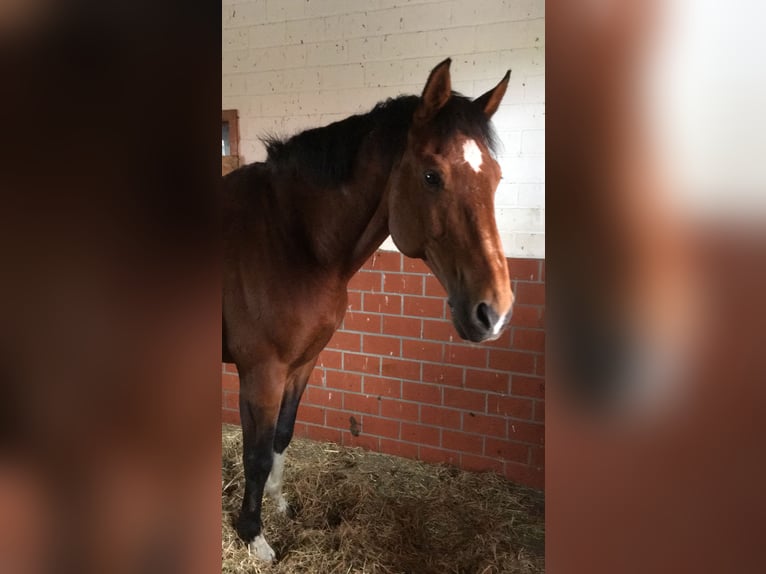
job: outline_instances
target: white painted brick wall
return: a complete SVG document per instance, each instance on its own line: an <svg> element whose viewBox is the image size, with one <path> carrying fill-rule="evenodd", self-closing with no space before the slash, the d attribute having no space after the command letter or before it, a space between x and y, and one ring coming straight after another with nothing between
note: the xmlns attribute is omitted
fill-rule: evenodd
<svg viewBox="0 0 766 574"><path fill-rule="evenodd" d="M323 125L370 109L378 101L404 93L419 93L431 68L446 56L452 57L453 88L474 98L494 86L510 67L513 75L504 101L493 120L502 144L498 159L504 172L496 197L498 223L508 257L544 257L545 135L545 37L544 0L222 0L222 92L224 109L239 109L241 150L245 162L262 161L266 152L259 138L267 134L290 135L308 127ZM395 249L389 239L384 248Z"/></svg>

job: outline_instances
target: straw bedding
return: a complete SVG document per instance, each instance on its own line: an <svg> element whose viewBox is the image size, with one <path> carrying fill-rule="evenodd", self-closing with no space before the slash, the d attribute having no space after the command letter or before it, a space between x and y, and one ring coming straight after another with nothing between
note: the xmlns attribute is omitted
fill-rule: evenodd
<svg viewBox="0 0 766 574"><path fill-rule="evenodd" d="M241 503L244 479L241 461L241 433L239 427L223 426L222 497L222 571L226 573L311 574L462 574L533 573L544 572L544 501L541 492L515 485L492 473L478 474L327 443L295 439L287 451L284 491L291 508L287 515L279 514L270 498L263 499L264 534L277 554L277 563L264 566L251 557L231 526Z"/></svg>

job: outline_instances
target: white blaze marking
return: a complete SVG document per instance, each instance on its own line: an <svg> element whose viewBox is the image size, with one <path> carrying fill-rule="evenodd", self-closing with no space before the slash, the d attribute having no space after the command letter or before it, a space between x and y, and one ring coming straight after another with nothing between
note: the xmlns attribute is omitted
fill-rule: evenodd
<svg viewBox="0 0 766 574"><path fill-rule="evenodd" d="M463 146L464 156L464 160L470 165L474 172L478 173L483 162L482 153L475 141L471 139L464 142Z"/></svg>
<svg viewBox="0 0 766 574"><path fill-rule="evenodd" d="M255 555L259 559L266 562L272 562L275 557L275 553L268 543L266 542L265 538L262 534L258 536L250 543L249 548L250 553Z"/></svg>
<svg viewBox="0 0 766 574"><path fill-rule="evenodd" d="M282 490L284 471L284 465L285 453L280 454L274 453L272 468L265 486L265 491L277 504L279 512L286 512L288 505L282 494Z"/></svg>

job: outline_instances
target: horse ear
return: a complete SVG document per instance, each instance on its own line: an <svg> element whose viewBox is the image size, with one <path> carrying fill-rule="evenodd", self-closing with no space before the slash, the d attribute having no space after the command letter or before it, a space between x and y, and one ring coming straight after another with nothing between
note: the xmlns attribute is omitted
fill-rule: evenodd
<svg viewBox="0 0 766 574"><path fill-rule="evenodd" d="M429 120L444 106L451 96L451 87L450 70L451 58L447 58L436 66L431 72L427 81L421 97L421 101L416 112L416 121L423 122Z"/></svg>
<svg viewBox="0 0 766 574"><path fill-rule="evenodd" d="M482 110L488 118L491 118L498 108L506 91L512 70L508 70L502 80L493 88L475 100L474 101Z"/></svg>

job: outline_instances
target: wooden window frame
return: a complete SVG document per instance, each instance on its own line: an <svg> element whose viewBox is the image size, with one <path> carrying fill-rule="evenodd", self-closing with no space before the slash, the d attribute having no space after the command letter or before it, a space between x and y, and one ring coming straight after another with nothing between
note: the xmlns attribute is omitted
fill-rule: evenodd
<svg viewBox="0 0 766 574"><path fill-rule="evenodd" d="M239 145L238 112L234 109L229 110L222 110L222 124L226 121L229 125L229 134L230 156L239 156L238 143Z"/></svg>

